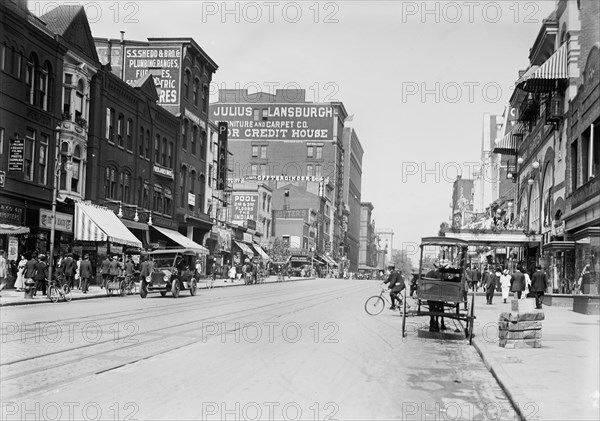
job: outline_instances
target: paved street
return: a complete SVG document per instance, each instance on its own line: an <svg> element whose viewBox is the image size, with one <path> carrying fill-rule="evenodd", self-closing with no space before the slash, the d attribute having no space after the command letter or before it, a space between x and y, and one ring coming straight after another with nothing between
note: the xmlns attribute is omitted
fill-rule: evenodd
<svg viewBox="0 0 600 421"><path fill-rule="evenodd" d="M442 419L516 419L509 402L475 351L465 340L422 339L413 334L403 341L399 333L401 317L387 310L379 316L368 316L362 307L366 298L379 292L376 282L321 279L202 291L196 298L183 294L178 300L154 295L144 300L135 296L2 308L2 419L255 419Z"/></svg>

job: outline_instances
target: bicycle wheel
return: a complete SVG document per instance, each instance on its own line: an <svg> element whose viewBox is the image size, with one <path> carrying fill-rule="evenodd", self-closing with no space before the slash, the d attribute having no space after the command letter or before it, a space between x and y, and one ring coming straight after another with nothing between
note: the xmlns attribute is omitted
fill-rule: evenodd
<svg viewBox="0 0 600 421"><path fill-rule="evenodd" d="M71 289L70 286L65 284L63 287L63 291L65 300L69 303L72 299Z"/></svg>
<svg viewBox="0 0 600 421"><path fill-rule="evenodd" d="M385 300L380 296L372 296L366 300L365 305L365 311L370 315L378 315L384 310L385 306Z"/></svg>
<svg viewBox="0 0 600 421"><path fill-rule="evenodd" d="M60 294L57 287L53 285L49 287L48 296L48 297L51 301L51 302L55 303L59 300L60 296Z"/></svg>

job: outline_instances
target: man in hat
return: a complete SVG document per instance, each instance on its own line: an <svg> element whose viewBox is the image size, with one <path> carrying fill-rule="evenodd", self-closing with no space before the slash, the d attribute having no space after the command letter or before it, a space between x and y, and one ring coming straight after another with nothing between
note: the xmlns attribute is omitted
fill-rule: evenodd
<svg viewBox="0 0 600 421"><path fill-rule="evenodd" d="M542 267L538 265L536 268L536 272L532 275L530 291L534 293L536 302L536 309L542 309L542 298L547 288L547 278L545 273L542 269Z"/></svg>
<svg viewBox="0 0 600 421"><path fill-rule="evenodd" d="M74 285L74 277L76 269L76 263L73 259L71 253L68 253L66 257L62 262L63 271L65 279L65 283L72 289Z"/></svg>
<svg viewBox="0 0 600 421"><path fill-rule="evenodd" d="M81 287L83 293L88 293L89 287L89 280L93 275L93 270L92 265L89 259L89 254L86 254L83 260L80 265L80 277L82 282Z"/></svg>
<svg viewBox="0 0 600 421"><path fill-rule="evenodd" d="M396 299L399 304L402 303L402 299L399 297L399 293L405 288L405 283L400 271L395 269L395 265L389 265L388 268L390 270L390 274L388 278L383 284L389 284L388 287L390 290L391 305L390 309L394 310L396 307Z"/></svg>

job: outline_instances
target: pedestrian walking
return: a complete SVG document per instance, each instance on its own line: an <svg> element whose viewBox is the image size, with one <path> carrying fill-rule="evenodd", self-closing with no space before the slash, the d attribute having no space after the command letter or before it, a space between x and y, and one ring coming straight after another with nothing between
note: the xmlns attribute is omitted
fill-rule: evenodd
<svg viewBox="0 0 600 421"><path fill-rule="evenodd" d="M92 279L93 274L93 270L92 265L89 259L89 254L86 254L83 260L80 265L79 270L81 282L81 287L83 294L88 293L89 289L89 281L91 277Z"/></svg>
<svg viewBox="0 0 600 421"><path fill-rule="evenodd" d="M6 258L5 257L5 252L2 248L2 250L0 250L0 290L4 289L5 285L6 287L8 272L8 262Z"/></svg>
<svg viewBox="0 0 600 421"><path fill-rule="evenodd" d="M210 276L208 280L208 288L214 288L214 283L216 279L216 276L218 268L216 262L213 262L211 266L211 272Z"/></svg>
<svg viewBox="0 0 600 421"><path fill-rule="evenodd" d="M196 259L195 266L195 275L197 279L200 279L202 276L202 263L200 259Z"/></svg>
<svg viewBox="0 0 600 421"><path fill-rule="evenodd" d="M542 309L542 298L547 288L547 278L545 273L539 265L538 265L532 277L530 290L534 294L536 301L536 309Z"/></svg>
<svg viewBox="0 0 600 421"><path fill-rule="evenodd" d="M482 279L483 288L485 289L486 295L487 304L490 305L492 304L493 297L495 290L495 282L494 277L492 273L492 269L488 267L484 271Z"/></svg>
<svg viewBox="0 0 600 421"><path fill-rule="evenodd" d="M521 299L523 291L525 290L526 283L525 282L525 276L522 267L518 266L513 273L510 278L510 291L517 294L517 299Z"/></svg>
<svg viewBox="0 0 600 421"><path fill-rule="evenodd" d="M76 268L74 278L77 288L81 290L81 282L80 269L80 265L82 261L82 257L80 256L79 256L76 262Z"/></svg>
<svg viewBox="0 0 600 421"><path fill-rule="evenodd" d="M36 295L37 291L41 291L42 295L46 295L46 283L48 276L48 266L46 262L46 257L44 254L40 254L37 261L35 265L35 273L33 278L36 286L36 290L33 295Z"/></svg>
<svg viewBox="0 0 600 421"><path fill-rule="evenodd" d="M103 261L102 260L101 267L101 272L102 280L101 289L105 287L108 281L109 276L110 272L110 266L111 260L107 255Z"/></svg>
<svg viewBox="0 0 600 421"><path fill-rule="evenodd" d="M72 289L74 286L74 277L76 270L76 263L73 259L71 253L68 253L65 259L62 260L63 271L65 279L65 283Z"/></svg>
<svg viewBox="0 0 600 421"><path fill-rule="evenodd" d="M511 286L511 275L509 275L509 273L508 269L505 269L500 277L500 286L501 284L503 302L507 304L507 300L509 297Z"/></svg>
<svg viewBox="0 0 600 421"><path fill-rule="evenodd" d="M37 252L34 251L30 256L30 257L26 264L25 269L24 275L25 281L25 287L28 288L28 284L31 285L35 285L34 277L36 272L36 268L35 266L37 262Z"/></svg>
<svg viewBox="0 0 600 421"><path fill-rule="evenodd" d="M26 257L23 255L21 255L21 259L18 264L16 281L15 282L15 287L17 292L21 292L23 288L24 290L25 285L24 283L25 279L24 274L27 261Z"/></svg>
<svg viewBox="0 0 600 421"><path fill-rule="evenodd" d="M235 281L237 272L236 271L236 267L232 265L229 270L228 275L229 278L232 283Z"/></svg>

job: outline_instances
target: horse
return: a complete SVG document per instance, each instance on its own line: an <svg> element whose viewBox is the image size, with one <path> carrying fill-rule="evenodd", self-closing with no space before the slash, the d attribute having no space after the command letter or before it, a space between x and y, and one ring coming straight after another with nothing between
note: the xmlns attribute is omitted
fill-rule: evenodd
<svg viewBox="0 0 600 421"><path fill-rule="evenodd" d="M430 320L429 329L430 332L438 332L441 330L447 330L444 321L444 317L441 316L430 316ZM430 312L435 312L444 313L444 303L440 301L427 300L427 304ZM428 272L426 275L427 278L443 279L441 273L436 269ZM441 325L440 327L439 318L441 317Z"/></svg>

